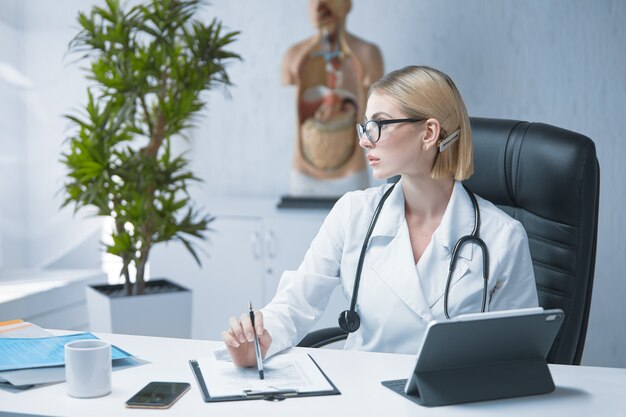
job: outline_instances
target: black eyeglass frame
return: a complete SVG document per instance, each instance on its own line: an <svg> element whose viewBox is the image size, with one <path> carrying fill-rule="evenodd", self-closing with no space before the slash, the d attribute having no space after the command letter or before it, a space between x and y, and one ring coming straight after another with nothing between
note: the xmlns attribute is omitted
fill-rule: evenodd
<svg viewBox="0 0 626 417"><path fill-rule="evenodd" d="M410 123L421 122L428 119L410 118L403 118L401 119L369 120L365 124L357 123L356 126L359 140L364 133L371 144L375 144L380 140L381 134L381 130L382 126L390 124L405 123ZM367 124L374 123L378 128L378 133L376 141L372 139L367 128Z"/></svg>

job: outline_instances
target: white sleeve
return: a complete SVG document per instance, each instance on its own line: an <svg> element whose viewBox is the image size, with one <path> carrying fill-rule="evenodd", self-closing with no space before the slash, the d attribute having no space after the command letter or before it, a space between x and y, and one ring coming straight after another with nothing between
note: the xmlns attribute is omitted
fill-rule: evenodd
<svg viewBox="0 0 626 417"><path fill-rule="evenodd" d="M271 302L262 309L265 327L269 332L272 338L272 343L267 353L267 357L297 344L307 333L324 312L333 291L340 282L339 274L346 228L350 215L351 208L349 193L340 198L326 218L306 254L302 263L296 271L285 271L282 276L276 294Z"/></svg>
<svg viewBox="0 0 626 417"><path fill-rule="evenodd" d="M489 304L489 311L534 307L538 306L538 300L536 284L526 231L518 220L507 223L505 237L500 245L500 252L497 261L499 265L495 270L497 282L493 290Z"/></svg>

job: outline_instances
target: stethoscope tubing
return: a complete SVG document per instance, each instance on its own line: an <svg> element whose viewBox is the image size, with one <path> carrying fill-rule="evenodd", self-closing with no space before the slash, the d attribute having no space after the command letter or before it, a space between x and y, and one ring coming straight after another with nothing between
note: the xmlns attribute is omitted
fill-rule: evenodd
<svg viewBox="0 0 626 417"><path fill-rule="evenodd" d="M483 280L484 282L482 294L481 312L486 312L487 292L488 292L489 260L488 249L485 243L479 236L480 224L480 212L478 203L476 198L472 191L463 183L463 186L471 200L474 211L474 227L470 235L462 236L456 243L452 251L449 269L444 295L444 313L446 318L450 319L448 308L448 301L452 276L462 246L467 243L476 243L481 249L483 264ZM387 199L395 187L395 182L384 194L377 206L365 236L358 262L350 307L350 310L342 312L339 317L339 324L342 329L351 332L356 331L358 327L348 330L349 327L345 322L350 315L356 315L359 323L356 305L361 276L364 260L372 233L386 199Z"/></svg>
<svg viewBox="0 0 626 417"><path fill-rule="evenodd" d="M350 306L351 311L356 311L356 303L358 295L360 280L362 270L365 256L371 235L385 201L389 196L397 184L395 182L385 193L378 204L376 208L366 234L358 261L352 298Z"/></svg>

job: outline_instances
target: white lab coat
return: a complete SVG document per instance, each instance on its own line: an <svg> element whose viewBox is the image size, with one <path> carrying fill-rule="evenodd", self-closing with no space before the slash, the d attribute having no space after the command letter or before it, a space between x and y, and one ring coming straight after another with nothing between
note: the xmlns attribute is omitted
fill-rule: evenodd
<svg viewBox="0 0 626 417"><path fill-rule="evenodd" d="M416 266L414 261L405 214L401 180L386 201L373 231L365 258L358 295L357 310L361 319L361 327L347 338L345 349L416 354L427 325L431 320L444 320L443 299L452 249L459 238L472 232L474 225L474 211L469 197L460 182L456 182L448 205L440 224ZM273 338L268 356L298 343L308 332L324 311L333 290L340 284L347 301L345 309L349 308L358 260L366 232L378 203L390 184L374 188L347 193L336 204L327 217L297 270L284 272L274 299L263 310L265 327ZM521 224L487 201L477 196L480 210L481 225L479 233L489 250L489 273L487 302L489 311L538 306L535 281L526 232ZM483 276L481 249L475 244L466 243L461 249L452 280L448 302L449 316L481 311Z"/></svg>

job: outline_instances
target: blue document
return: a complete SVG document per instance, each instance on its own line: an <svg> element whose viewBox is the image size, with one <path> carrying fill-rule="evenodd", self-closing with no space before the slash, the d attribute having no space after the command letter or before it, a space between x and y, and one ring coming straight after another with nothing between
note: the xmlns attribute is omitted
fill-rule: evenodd
<svg viewBox="0 0 626 417"><path fill-rule="evenodd" d="M92 339L99 339L91 333L80 333L71 335L40 338L0 338L0 371L47 367L64 365L64 348L65 344L75 340ZM132 355L112 345L112 359L119 359L132 357Z"/></svg>

